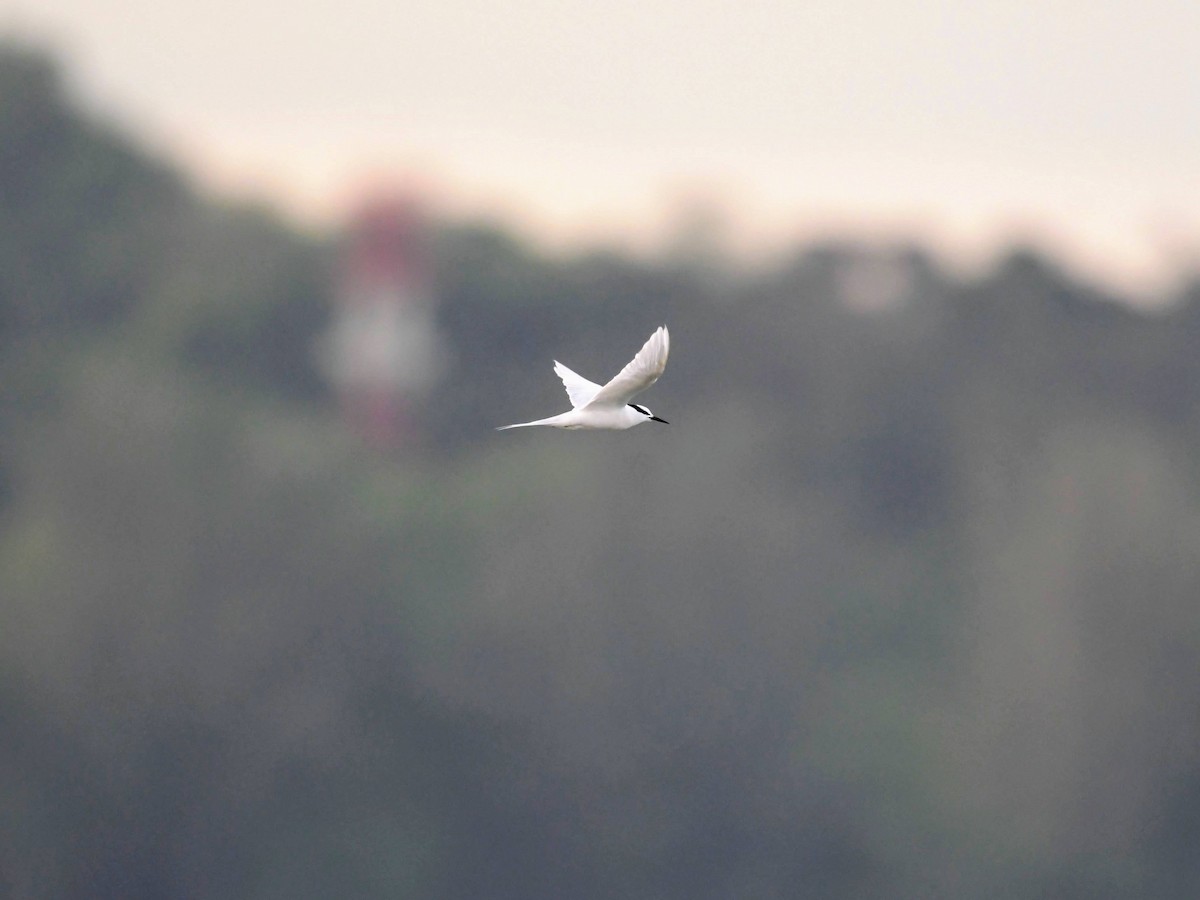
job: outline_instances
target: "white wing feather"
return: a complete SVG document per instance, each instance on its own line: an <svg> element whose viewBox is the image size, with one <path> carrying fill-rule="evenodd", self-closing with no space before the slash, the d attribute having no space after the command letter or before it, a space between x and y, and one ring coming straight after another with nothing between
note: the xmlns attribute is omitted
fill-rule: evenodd
<svg viewBox="0 0 1200 900"><path fill-rule="evenodd" d="M558 361L555 361L554 370L563 383L573 408L577 408L587 405L601 389L601 386L579 375Z"/></svg>
<svg viewBox="0 0 1200 900"><path fill-rule="evenodd" d="M669 352L669 335L665 325L655 331L630 363L625 366L613 379L597 390L585 405L590 407L605 406L621 407L627 404L633 397L653 384L664 372ZM569 385L568 391L574 404L575 398Z"/></svg>

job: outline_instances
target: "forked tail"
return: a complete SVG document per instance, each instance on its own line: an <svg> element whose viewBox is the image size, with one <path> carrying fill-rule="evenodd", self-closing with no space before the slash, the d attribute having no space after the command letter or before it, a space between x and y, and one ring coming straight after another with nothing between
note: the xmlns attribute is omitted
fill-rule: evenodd
<svg viewBox="0 0 1200 900"><path fill-rule="evenodd" d="M533 421L502 426L497 427L495 430L506 430L516 428L535 426L557 426L562 416L560 415Z"/></svg>

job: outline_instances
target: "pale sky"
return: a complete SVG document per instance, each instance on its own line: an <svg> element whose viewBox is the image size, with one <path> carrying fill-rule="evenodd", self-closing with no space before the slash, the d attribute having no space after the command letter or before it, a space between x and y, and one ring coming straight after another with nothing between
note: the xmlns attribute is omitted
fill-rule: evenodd
<svg viewBox="0 0 1200 900"><path fill-rule="evenodd" d="M679 204L699 198L728 207L728 239L744 251L831 233L884 240L913 237L956 259L975 259L1013 237L1038 239L1081 273L1148 290L1200 256L1200 8L1196 0L945 0L792 0L508 0L305 0L0 0L0 32L34 38L58 52L78 93L214 189L266 200L305 223L335 226L364 179L416 181L450 214L494 213L539 239L558 245L600 240L645 244L662 236Z"/></svg>

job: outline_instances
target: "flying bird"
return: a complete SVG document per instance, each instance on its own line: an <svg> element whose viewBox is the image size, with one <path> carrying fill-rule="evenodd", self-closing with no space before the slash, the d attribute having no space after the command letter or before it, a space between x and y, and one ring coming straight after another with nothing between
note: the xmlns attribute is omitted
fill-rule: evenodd
<svg viewBox="0 0 1200 900"><path fill-rule="evenodd" d="M539 425L567 429L592 429L625 430L646 421L668 424L664 419L654 416L646 406L631 402L632 398L653 384L663 374L669 353L669 333L663 325L653 333L631 362L606 384L601 386L584 378L556 360L553 369L563 383L573 408L559 415L533 421L499 427L498 430Z"/></svg>

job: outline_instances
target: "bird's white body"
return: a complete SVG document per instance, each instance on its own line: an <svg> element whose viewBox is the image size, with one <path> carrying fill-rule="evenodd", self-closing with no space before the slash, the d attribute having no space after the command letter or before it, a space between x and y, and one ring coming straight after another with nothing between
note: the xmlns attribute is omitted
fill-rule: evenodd
<svg viewBox="0 0 1200 900"><path fill-rule="evenodd" d="M655 416L644 406L630 402L634 396L652 385L664 371L669 351L669 334L665 326L656 330L631 362L609 382L602 386L587 380L555 360L554 371L562 380L573 408L567 412L548 418L505 426L496 430L539 425L567 429L624 430L646 421L666 422Z"/></svg>
<svg viewBox="0 0 1200 900"><path fill-rule="evenodd" d="M645 415L626 406L621 408L586 410L573 409L567 412L540 420L503 426L496 429L499 430L540 425L565 429L623 430L648 420Z"/></svg>

